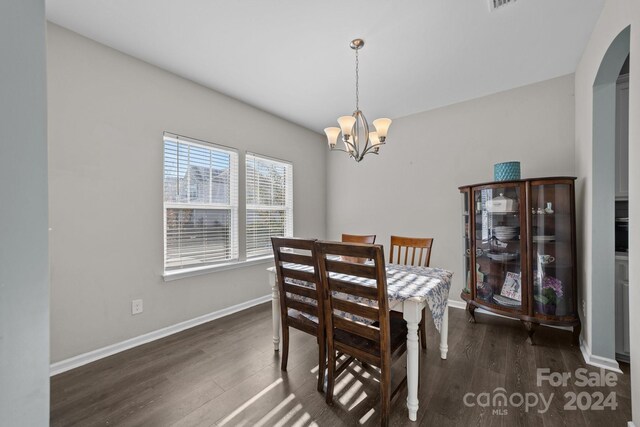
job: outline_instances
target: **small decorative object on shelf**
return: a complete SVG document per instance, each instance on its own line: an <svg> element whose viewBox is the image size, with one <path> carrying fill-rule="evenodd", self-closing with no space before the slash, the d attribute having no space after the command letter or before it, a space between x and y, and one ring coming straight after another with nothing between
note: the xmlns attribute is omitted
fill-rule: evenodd
<svg viewBox="0 0 640 427"><path fill-rule="evenodd" d="M500 193L498 197L494 197L486 202L486 208L488 212L495 213L513 213L517 212L518 208L518 202L515 200L508 197L505 197L503 193Z"/></svg>
<svg viewBox="0 0 640 427"><path fill-rule="evenodd" d="M551 202L547 202L546 207L544 210L546 214L553 214L554 212L553 207L552 209L552 204Z"/></svg>
<svg viewBox="0 0 640 427"><path fill-rule="evenodd" d="M508 162L499 163L494 165L494 181L507 181L520 180L521 176L520 166L520 162L516 161L512 161Z"/></svg>
<svg viewBox="0 0 640 427"><path fill-rule="evenodd" d="M541 285L539 280L540 273L536 272L534 276L536 278L534 281L534 296L536 311L549 315L555 315L558 302L564 295L562 283L556 278L544 274Z"/></svg>
<svg viewBox="0 0 640 427"><path fill-rule="evenodd" d="M466 286L461 296L466 301L471 321L475 323L475 309L479 307L492 312L521 320L526 328L531 342L537 325L544 324L573 327L575 343L579 337L581 325L577 310L577 282L574 177L553 177L495 182L459 187L462 195L463 227L464 268L467 275Z"/></svg>

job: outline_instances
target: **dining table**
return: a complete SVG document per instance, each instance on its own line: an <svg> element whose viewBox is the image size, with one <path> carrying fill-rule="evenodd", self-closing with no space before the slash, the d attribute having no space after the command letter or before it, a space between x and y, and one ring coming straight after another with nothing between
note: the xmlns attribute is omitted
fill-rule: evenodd
<svg viewBox="0 0 640 427"><path fill-rule="evenodd" d="M428 307L435 327L440 335L439 351L441 359L446 360L448 349L448 299L452 276L452 272L440 268L387 264L386 268L389 309L403 313L403 317L407 324L407 400L408 416L411 421L416 421L419 407L418 394L419 366L420 351L418 330L424 308ZM275 266L267 269L272 298L272 313L274 350L278 352L280 348L280 331L281 327L279 290L277 283ZM313 267L296 265L295 268L305 269L313 273Z"/></svg>

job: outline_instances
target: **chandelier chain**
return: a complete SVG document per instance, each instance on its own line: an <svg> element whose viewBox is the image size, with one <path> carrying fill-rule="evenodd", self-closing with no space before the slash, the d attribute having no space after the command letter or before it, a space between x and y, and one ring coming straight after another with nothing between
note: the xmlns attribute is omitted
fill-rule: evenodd
<svg viewBox="0 0 640 427"><path fill-rule="evenodd" d="M358 49L355 50L356 60L356 69L355 67L356 75L356 110L359 110L359 62Z"/></svg>

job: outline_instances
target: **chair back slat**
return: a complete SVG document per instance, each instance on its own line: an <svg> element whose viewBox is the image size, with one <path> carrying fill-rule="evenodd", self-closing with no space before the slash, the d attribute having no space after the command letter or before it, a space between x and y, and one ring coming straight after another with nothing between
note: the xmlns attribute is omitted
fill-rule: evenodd
<svg viewBox="0 0 640 427"><path fill-rule="evenodd" d="M291 308L310 315L317 317L318 315L318 309L316 305L309 304L309 303L287 297L285 297L287 308Z"/></svg>
<svg viewBox="0 0 640 427"><path fill-rule="evenodd" d="M316 276L315 271L311 272L309 271L300 270L292 268L288 268L286 265L281 267L283 277L295 280L299 280L311 283L315 283L317 279L316 280Z"/></svg>
<svg viewBox="0 0 640 427"><path fill-rule="evenodd" d="M332 278L328 278L327 284L328 288L332 291L339 292L356 296L362 298L373 300L378 300L378 293L377 289L371 286L366 286L344 280Z"/></svg>
<svg viewBox="0 0 640 427"><path fill-rule="evenodd" d="M301 320L300 318L291 317L287 319L288 326L293 327L314 336L318 333L317 327L311 322Z"/></svg>
<svg viewBox="0 0 640 427"><path fill-rule="evenodd" d="M284 291L289 294L293 294L312 299L317 299L317 293L315 289L310 288L290 283L284 282Z"/></svg>
<svg viewBox="0 0 640 427"><path fill-rule="evenodd" d="M348 318L337 315L333 319L333 324L334 328L370 340L374 346L379 345L380 341L380 328L371 326L348 319Z"/></svg>
<svg viewBox="0 0 640 427"><path fill-rule="evenodd" d="M313 260L311 256L288 252L280 252L280 260L283 262L305 265L313 265Z"/></svg>
<svg viewBox="0 0 640 427"><path fill-rule="evenodd" d="M369 265L354 263L344 262L349 260L344 260L341 262L333 260L327 260L327 268L331 271L337 273L348 275L352 275L369 279L375 279L376 275L375 266Z"/></svg>
<svg viewBox="0 0 640 427"><path fill-rule="evenodd" d="M380 362L379 354L374 354L368 349L363 348L355 344L349 344L335 341L334 344L334 349L345 354L351 355L361 361L369 364L375 366L379 366Z"/></svg>
<svg viewBox="0 0 640 427"><path fill-rule="evenodd" d="M378 321L378 310L367 305L361 303L353 302L345 300L338 298L334 298L332 301L334 309L347 313L353 314L360 317L368 319L374 321Z"/></svg>
<svg viewBox="0 0 640 427"><path fill-rule="evenodd" d="M381 366L390 360L390 327L385 264L382 245L350 243L324 242L317 241L316 248L319 275L324 291L324 305L328 347L330 352L340 348L357 357L366 354L366 361L377 366ZM341 257L358 257L372 260L372 265L359 265L346 261ZM352 320L345 313L368 319L369 324ZM357 299L369 300L361 303ZM341 256L337 261L333 256Z"/></svg>
<svg viewBox="0 0 640 427"><path fill-rule="evenodd" d="M320 283L315 261L316 257L315 239L285 238L273 237L272 242L280 302L281 316L284 327L288 325L322 337L324 333L323 298L323 291ZM293 314L303 313L317 319L317 325L312 327L313 323L305 318L296 315L292 317L290 309L294 310ZM292 281L300 281L300 283L292 283Z"/></svg>
<svg viewBox="0 0 640 427"><path fill-rule="evenodd" d="M417 238L407 237L391 236L391 246L389 262L394 263L407 265L428 267L430 263L430 259L433 243L433 238ZM409 264L409 251L412 251L411 261ZM416 252L419 248L419 254L416 258ZM404 253L404 259L401 258L403 251Z"/></svg>

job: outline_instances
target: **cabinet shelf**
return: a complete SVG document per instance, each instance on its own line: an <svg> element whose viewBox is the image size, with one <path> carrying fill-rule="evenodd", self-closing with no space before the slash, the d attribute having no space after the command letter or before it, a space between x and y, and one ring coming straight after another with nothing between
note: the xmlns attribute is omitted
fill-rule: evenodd
<svg viewBox="0 0 640 427"><path fill-rule="evenodd" d="M557 263L554 263L550 264L545 264L541 267L544 269L550 269L569 268L574 268L574 265L570 263L563 263L559 264Z"/></svg>

